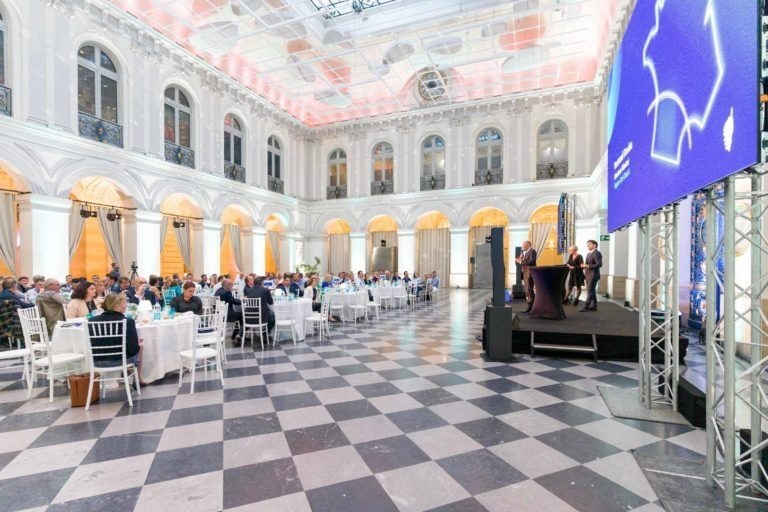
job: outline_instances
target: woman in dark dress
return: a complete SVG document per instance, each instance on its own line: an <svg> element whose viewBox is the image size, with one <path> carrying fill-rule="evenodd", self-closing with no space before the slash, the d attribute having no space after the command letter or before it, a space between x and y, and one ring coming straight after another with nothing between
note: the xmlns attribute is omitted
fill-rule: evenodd
<svg viewBox="0 0 768 512"><path fill-rule="evenodd" d="M578 252L578 247L572 245L569 249L569 256L567 266L570 272L569 273L568 286L566 292L566 297L563 303L570 303L575 306L579 303L579 298L581 294L581 290L585 280L584 272L581 266L584 261L583 257ZM571 299L571 296L574 292L575 287L575 293Z"/></svg>

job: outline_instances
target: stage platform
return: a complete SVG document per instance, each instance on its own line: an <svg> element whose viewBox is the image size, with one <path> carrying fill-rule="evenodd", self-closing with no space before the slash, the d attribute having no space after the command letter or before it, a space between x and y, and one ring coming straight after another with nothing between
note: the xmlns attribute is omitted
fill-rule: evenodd
<svg viewBox="0 0 768 512"><path fill-rule="evenodd" d="M523 311L527 305L522 301L512 305L512 310L518 314L519 323L512 331L512 353L531 353L531 334L533 334L537 355L546 355L566 357L593 357L592 347L596 346L598 360L613 360L637 361L639 356L639 314L610 302L599 302L597 311L579 312L582 303L576 307L568 305L564 306L567 318L563 320L530 319ZM688 343L687 338L680 337L680 361L683 365ZM556 345L558 350L548 350L541 345ZM660 354L654 354L654 359L660 361ZM568 350L568 346L574 347L572 352Z"/></svg>

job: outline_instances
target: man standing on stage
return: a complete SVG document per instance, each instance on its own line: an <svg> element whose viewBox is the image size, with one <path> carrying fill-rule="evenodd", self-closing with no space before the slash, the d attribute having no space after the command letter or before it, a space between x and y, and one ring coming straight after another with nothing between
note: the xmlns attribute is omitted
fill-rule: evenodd
<svg viewBox="0 0 768 512"><path fill-rule="evenodd" d="M589 251L585 258L585 263L581 265L585 272L586 282L588 291L588 295L584 307L578 311L597 311L596 287L600 278L600 269L602 265L602 254L597 250L598 242L594 240L588 240L587 245Z"/></svg>
<svg viewBox="0 0 768 512"><path fill-rule="evenodd" d="M522 252L520 256L516 258L516 262L521 265L523 276L523 281L527 303L527 308L524 313L528 313L531 311L535 296L534 291L534 285L532 277L530 273L530 267L535 267L536 265L537 254L530 241L525 241L522 245Z"/></svg>

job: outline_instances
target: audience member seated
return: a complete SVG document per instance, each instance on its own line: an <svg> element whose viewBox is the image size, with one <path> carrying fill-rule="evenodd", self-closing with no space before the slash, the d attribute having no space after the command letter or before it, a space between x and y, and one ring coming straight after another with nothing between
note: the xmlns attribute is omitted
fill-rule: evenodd
<svg viewBox="0 0 768 512"><path fill-rule="evenodd" d="M215 296L228 305L227 316L227 325L232 324L232 331L231 338L236 344L240 342L239 329L235 324L235 322L240 320L241 316L234 306L241 306L241 301L235 298L232 293L233 283L230 279L226 278L221 281L221 287L215 292Z"/></svg>
<svg viewBox="0 0 768 512"><path fill-rule="evenodd" d="M58 321L64 321L66 318L65 312L66 302L60 292L61 286L57 279L50 278L44 281L43 287L43 291L39 293L36 300L36 304L40 312L41 316L45 319L49 335L51 337L55 326Z"/></svg>
<svg viewBox="0 0 768 512"><path fill-rule="evenodd" d="M283 279L283 281L278 284L275 289L277 292L277 290L281 291L283 295L287 296L290 290L290 279L291 278L287 277Z"/></svg>
<svg viewBox="0 0 768 512"><path fill-rule="evenodd" d="M69 303L66 310L66 316L68 319L85 317L90 313L97 309L95 301L96 292L96 288L93 283L84 280L79 283L73 292Z"/></svg>
<svg viewBox="0 0 768 512"><path fill-rule="evenodd" d="M318 312L321 310L321 293L318 287L318 279L315 275L309 279L306 285L304 292L304 298L312 298L312 307L313 311Z"/></svg>
<svg viewBox="0 0 768 512"><path fill-rule="evenodd" d="M123 293L108 295L103 304L104 310L102 314L93 317L88 321L90 323L126 320L126 331L125 335L126 351L126 363L134 365L140 375L140 358L141 348L134 320L125 316L127 301ZM119 345L120 341L119 337L113 338L99 338L91 340L91 346L94 359L97 366L122 366L122 358L111 356L100 356L99 346ZM114 349L108 351L114 353ZM102 353L106 350L102 349Z"/></svg>
<svg viewBox="0 0 768 512"><path fill-rule="evenodd" d="M25 294L31 287L29 284L29 278L25 276L21 276L18 281L16 290L21 294Z"/></svg>
<svg viewBox="0 0 768 512"><path fill-rule="evenodd" d="M71 293L74 289L73 282L73 276L68 274L65 278L65 284L61 286L61 292Z"/></svg>
<svg viewBox="0 0 768 512"><path fill-rule="evenodd" d="M271 334L275 324L275 316L270 306L273 304L273 297L269 290L263 286L265 278L261 277L256 277L254 286L250 287L245 293L247 298L259 298L262 310L262 322L266 321L268 325L268 335L271 339Z"/></svg>
<svg viewBox="0 0 768 512"><path fill-rule="evenodd" d="M25 293L26 301L34 304L36 299L40 292L42 292L45 279L44 276L39 275L35 275L33 278L33 286Z"/></svg>
<svg viewBox="0 0 768 512"><path fill-rule="evenodd" d="M13 303L16 308L25 308L34 307L34 304L26 301L24 295L18 292L16 279L10 278L5 278L2 282L2 292L0 292L0 301L9 301Z"/></svg>
<svg viewBox="0 0 768 512"><path fill-rule="evenodd" d="M294 273L291 278L289 288L289 292L296 297L303 297L304 291L300 283L300 279L298 274Z"/></svg>
<svg viewBox="0 0 768 512"><path fill-rule="evenodd" d="M194 282L189 281L184 283L182 294L175 297L170 303L171 308L175 309L177 313L185 313L190 311L197 315L203 315L203 305L201 299L195 295L196 287Z"/></svg>

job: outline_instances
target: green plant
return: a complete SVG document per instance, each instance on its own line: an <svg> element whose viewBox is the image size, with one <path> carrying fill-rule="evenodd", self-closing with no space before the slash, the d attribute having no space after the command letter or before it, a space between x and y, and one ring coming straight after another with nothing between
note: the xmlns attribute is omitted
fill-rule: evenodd
<svg viewBox="0 0 768 512"><path fill-rule="evenodd" d="M305 274L316 273L318 272L320 263L321 261L318 257L314 257L315 264L302 263L296 266L296 272L300 272Z"/></svg>

